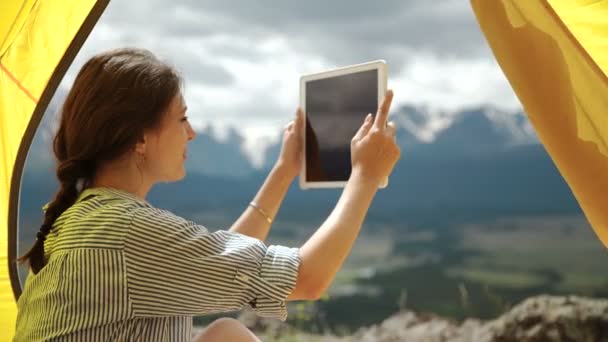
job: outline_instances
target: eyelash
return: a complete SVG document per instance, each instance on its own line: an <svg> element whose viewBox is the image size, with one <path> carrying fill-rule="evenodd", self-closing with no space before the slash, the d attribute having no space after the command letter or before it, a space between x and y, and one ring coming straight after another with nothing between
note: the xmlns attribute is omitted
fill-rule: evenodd
<svg viewBox="0 0 608 342"><path fill-rule="evenodd" d="M185 116L179 121L184 122L188 121L188 117L186 116Z"/></svg>

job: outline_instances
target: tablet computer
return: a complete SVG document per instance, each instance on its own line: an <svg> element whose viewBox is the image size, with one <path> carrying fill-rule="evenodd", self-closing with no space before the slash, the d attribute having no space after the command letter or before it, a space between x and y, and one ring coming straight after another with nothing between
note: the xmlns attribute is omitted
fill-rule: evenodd
<svg viewBox="0 0 608 342"><path fill-rule="evenodd" d="M321 188L339 188L345 186L350 176L352 170L350 144L352 139L363 123L365 118L368 113L375 115L387 89L387 67L385 61L380 60L302 76L300 80L300 106L304 114L305 125L304 142L304 160L299 179L300 189ZM381 189L388 185L388 178L380 185Z"/></svg>

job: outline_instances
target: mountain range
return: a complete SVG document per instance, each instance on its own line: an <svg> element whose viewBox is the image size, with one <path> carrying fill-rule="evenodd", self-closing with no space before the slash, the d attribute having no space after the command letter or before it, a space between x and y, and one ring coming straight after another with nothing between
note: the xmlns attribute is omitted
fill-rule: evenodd
<svg viewBox="0 0 608 342"><path fill-rule="evenodd" d="M451 112L432 110L426 107L405 105L395 109L389 118L397 124L397 140L403 154L391 175L388 188L379 191L369 212L370 216L389 221L427 221L437 219L456 220L498 215L564 213L581 212L570 191L542 146L523 112L510 113L490 106L483 106ZM222 212L229 216L237 215L254 195L274 163L280 150L280 141L260 149L264 162L261 168L256 168L244 151L242 135L235 129L231 129L226 139L218 139L213 128L207 127L189 144L188 175L182 182L158 185L150 193L150 202L186 215L199 211L210 212ZM22 211L37 210L53 194L56 184L52 177L53 165L50 150L52 115L47 115L36 135L28 158L22 185ZM278 218L300 219L313 219L328 213L340 195L341 189L300 190L294 181Z"/></svg>

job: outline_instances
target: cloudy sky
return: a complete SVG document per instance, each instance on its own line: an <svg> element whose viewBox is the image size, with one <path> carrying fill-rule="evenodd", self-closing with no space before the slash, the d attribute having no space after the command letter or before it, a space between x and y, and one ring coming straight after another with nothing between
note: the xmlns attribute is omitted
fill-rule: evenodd
<svg viewBox="0 0 608 342"><path fill-rule="evenodd" d="M298 103L298 80L301 75L330 68L380 59L386 60L389 68L389 87L395 90L394 105L409 103L438 109L453 110L470 105L491 104L508 110L519 108L518 103L495 61L479 29L468 0L438 0L434 1L390 0L379 2L352 0L329 1L321 0L298 1L172 0L112 0L79 54L61 87L69 87L77 71L88 57L106 49L123 46L134 46L147 48L174 65L183 73L186 83L186 98L192 123L199 128L212 124L218 128L220 134L233 125L245 134L249 150L255 149L256 142L277 138L277 131L292 118Z"/></svg>

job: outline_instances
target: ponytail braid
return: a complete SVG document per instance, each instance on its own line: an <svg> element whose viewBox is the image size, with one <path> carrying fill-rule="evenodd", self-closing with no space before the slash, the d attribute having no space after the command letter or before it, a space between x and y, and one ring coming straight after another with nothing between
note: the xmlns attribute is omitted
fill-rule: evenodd
<svg viewBox="0 0 608 342"><path fill-rule="evenodd" d="M28 262L34 274L38 273L46 263L44 256L44 242L48 234L51 230L56 219L66 210L74 204L79 195L78 182L84 178L85 182L91 179L94 168L90 162L78 160L65 160L58 165L57 172L57 176L61 184L61 186L54 198L49 204L45 212L43 222L39 231L36 236L37 238L34 244L28 252L17 260L21 263Z"/></svg>
<svg viewBox="0 0 608 342"><path fill-rule="evenodd" d="M29 264L35 274L45 266L44 241L53 228L56 219L75 203L82 189L88 188L93 182L96 168L105 162L118 159L129 153L146 130L157 129L161 124L165 114L174 99L182 93L182 79L177 71L145 49L124 48L112 50L96 55L87 61L78 73L61 109L59 126L53 141L54 158L58 161L57 171L60 187L45 211L44 218L33 247L17 261Z"/></svg>

